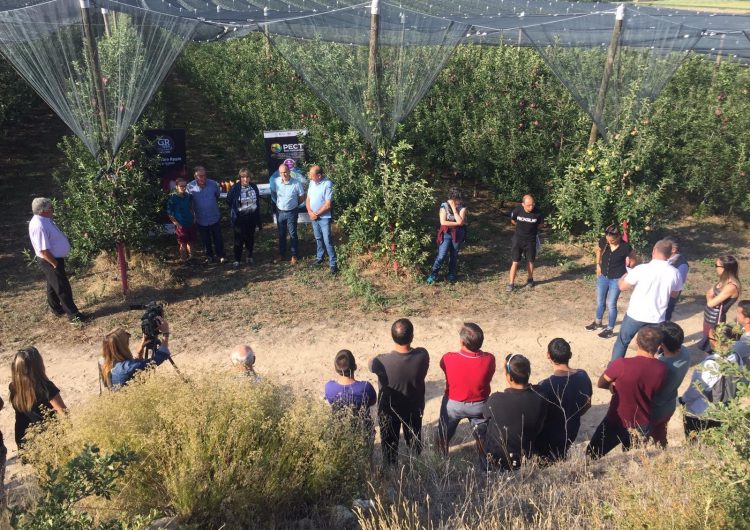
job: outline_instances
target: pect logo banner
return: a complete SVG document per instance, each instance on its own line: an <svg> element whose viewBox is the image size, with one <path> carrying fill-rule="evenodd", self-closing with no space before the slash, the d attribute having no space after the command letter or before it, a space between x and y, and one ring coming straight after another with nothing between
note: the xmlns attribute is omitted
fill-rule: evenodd
<svg viewBox="0 0 750 530"><path fill-rule="evenodd" d="M269 177L275 173L284 161L289 159L294 160L296 167L303 168L307 160L306 137L308 132L305 128L300 130L292 130L264 131L264 135L265 151L267 160Z"/></svg>

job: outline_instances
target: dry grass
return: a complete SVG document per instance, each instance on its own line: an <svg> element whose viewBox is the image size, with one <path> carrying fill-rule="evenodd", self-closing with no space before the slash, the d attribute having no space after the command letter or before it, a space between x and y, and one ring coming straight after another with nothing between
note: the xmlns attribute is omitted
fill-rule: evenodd
<svg viewBox="0 0 750 530"><path fill-rule="evenodd" d="M363 489L369 458L365 440L349 418L333 415L327 405L268 382L253 385L247 379L230 376L213 376L184 381L176 376L146 373L137 383L76 408L64 420L52 422L32 440L28 452L30 462L41 476L48 467L60 468L87 444L93 444L108 452L125 448L135 452L140 460L130 467L121 484L119 493L108 503L87 501L89 511L101 517L108 517L115 510L131 515L147 514L154 509L159 513L176 516L183 522L205 528L245 528L251 525L304 517L318 504L326 505L347 499Z"/></svg>
<svg viewBox="0 0 750 530"><path fill-rule="evenodd" d="M382 483L373 487L374 509L357 512L362 530L424 529L430 530L482 528L490 530L501 529L638 528L661 529L684 528L732 528L736 523L731 520L723 497L729 489L712 475L711 450L688 447L664 451L653 448L640 448L624 454L614 454L596 462L587 461L580 450L568 461L543 469L532 464L513 474L486 473L462 461L414 461L390 487Z"/></svg>

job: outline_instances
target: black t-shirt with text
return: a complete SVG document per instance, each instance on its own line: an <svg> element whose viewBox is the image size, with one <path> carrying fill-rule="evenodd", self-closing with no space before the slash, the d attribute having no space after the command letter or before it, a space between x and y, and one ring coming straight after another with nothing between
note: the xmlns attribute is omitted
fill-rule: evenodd
<svg viewBox="0 0 750 530"><path fill-rule="evenodd" d="M599 242L599 247L601 250L601 273L610 279L615 279L620 278L627 272L626 267L626 260L633 250L629 244L623 241L620 242L618 247L613 252L605 238L601 238Z"/></svg>
<svg viewBox="0 0 750 530"><path fill-rule="evenodd" d="M426 349L419 347L412 349L407 353L392 352L381 354L374 358L371 364L371 371L378 376L379 384L379 408L387 406L396 409L423 410L425 405L425 380L429 366L429 355Z"/></svg>
<svg viewBox="0 0 750 530"><path fill-rule="evenodd" d="M522 205L517 205L511 213L511 220L516 221L514 237L518 240L523 241L534 240L538 234L539 230L539 226L543 223L543 216L537 206L530 212L526 212Z"/></svg>

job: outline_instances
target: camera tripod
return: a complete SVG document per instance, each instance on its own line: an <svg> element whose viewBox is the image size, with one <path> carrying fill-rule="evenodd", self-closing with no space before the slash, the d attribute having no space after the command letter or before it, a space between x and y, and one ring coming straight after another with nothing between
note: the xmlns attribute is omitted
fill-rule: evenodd
<svg viewBox="0 0 750 530"><path fill-rule="evenodd" d="M156 337L147 337L147 341L144 348L143 354L143 358L146 360L153 359L156 351L162 342ZM178 375L186 382L189 380L182 374L172 358L171 354L166 358L173 367Z"/></svg>

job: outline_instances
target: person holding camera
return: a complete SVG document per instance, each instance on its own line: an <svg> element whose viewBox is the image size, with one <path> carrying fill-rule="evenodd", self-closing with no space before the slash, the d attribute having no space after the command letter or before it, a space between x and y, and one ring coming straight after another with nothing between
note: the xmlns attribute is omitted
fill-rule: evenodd
<svg viewBox="0 0 750 530"><path fill-rule="evenodd" d="M111 390L116 390L131 380L136 373L153 365L158 366L170 358L168 344L170 332L168 323L163 317L155 316L154 321L158 330L161 334L162 339L160 344L155 338L143 334L141 342L135 358L131 352L129 345L130 333L123 328L118 326L108 333L103 340L103 353L100 362L100 375L105 387ZM149 359L147 355L150 348L154 352Z"/></svg>

